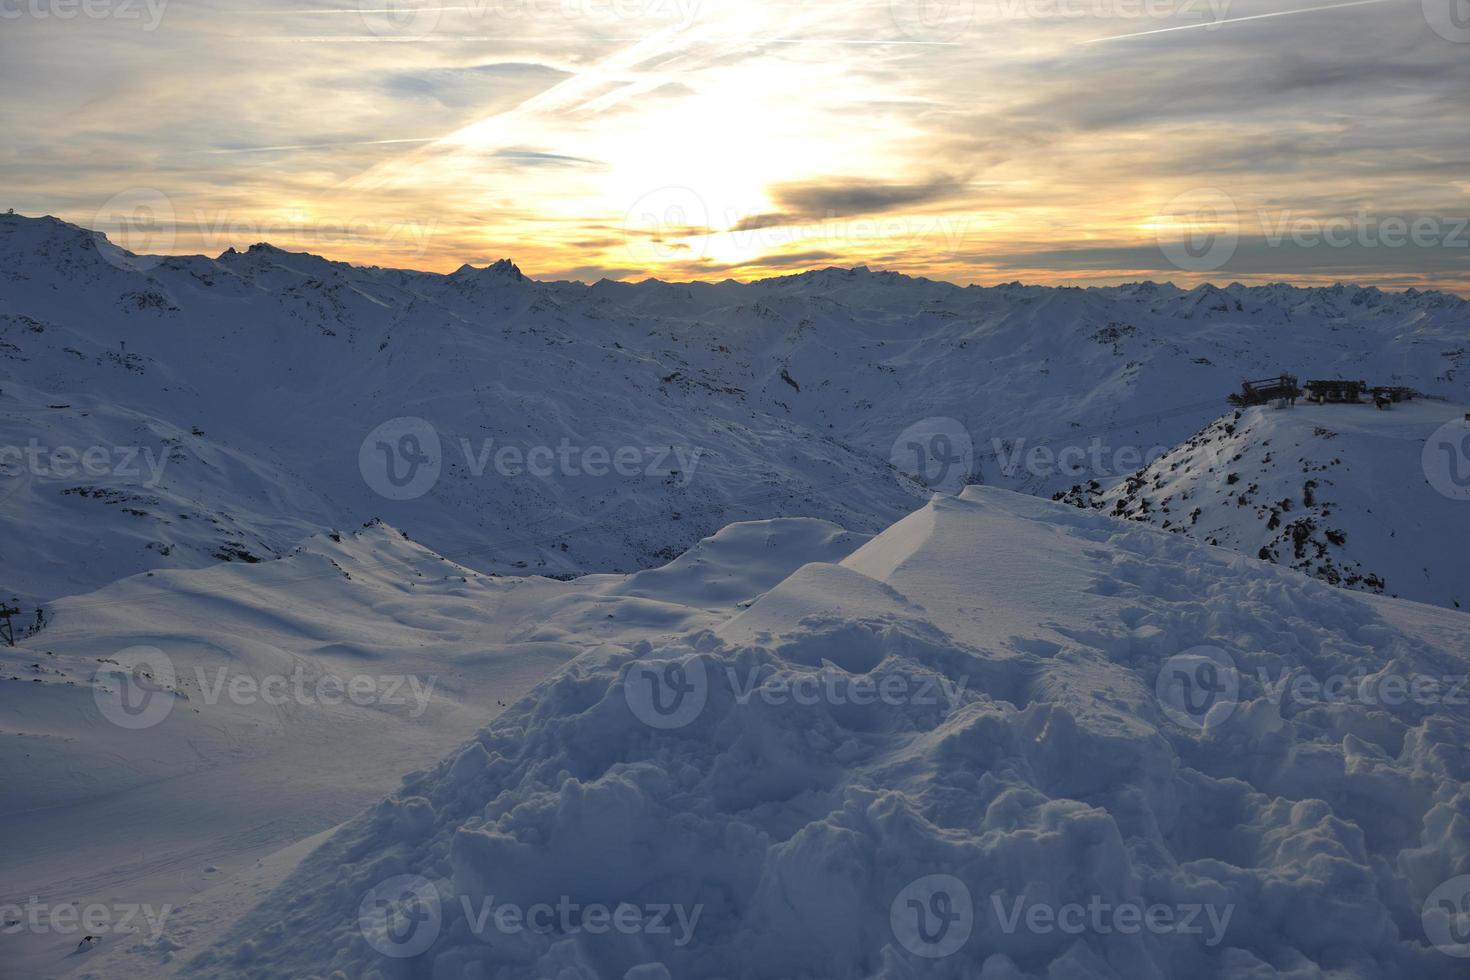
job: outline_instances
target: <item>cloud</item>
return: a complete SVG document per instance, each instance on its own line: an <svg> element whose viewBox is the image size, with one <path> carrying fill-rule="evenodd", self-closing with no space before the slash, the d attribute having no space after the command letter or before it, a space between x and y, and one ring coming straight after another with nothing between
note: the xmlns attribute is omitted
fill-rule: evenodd
<svg viewBox="0 0 1470 980"><path fill-rule="evenodd" d="M571 166L602 166L599 161L575 156L518 148L500 149L491 154L492 158L527 167L544 166L560 167Z"/></svg>
<svg viewBox="0 0 1470 980"><path fill-rule="evenodd" d="M851 177L812 180L775 185L769 192L774 202L782 208L780 213L760 215L747 220L739 230L747 230L804 220L844 217L885 212L908 206L952 199L962 194L966 184L958 178L942 176L915 183L888 183Z"/></svg>
<svg viewBox="0 0 1470 980"><path fill-rule="evenodd" d="M470 259L513 254L525 268L647 276L742 274L810 264L867 265L965 282L1011 268L1036 281L1090 281L1142 271L1171 275L1152 241L1152 218L1178 196L1208 188L1226 193L1244 218L1284 209L1303 214L1454 214L1467 208L1464 162L1470 155L1463 94L1470 89L1468 49L1431 31L1414 0L1086 45L1084 40L1282 9L1279 0L1160 4L983 4L952 46L830 44L830 40L896 37L891 4L749 3L699 6L695 19L620 23L612 16L484 18L447 10L435 33L412 43L316 43L307 35L365 32L359 16L251 16L226 0L170 7L160 31L20 17L0 29L0 81L26 97L0 101L0 156L12 205L85 223L119 190L155 187L192 224L270 228L299 214L333 229L371 221L436 227L420 266L449 270ZM1382 282L1416 276L1447 286L1470 278L1454 250L1259 248L1248 238L1221 275L1327 276ZM657 187L693 188L708 207L645 230L624 228L630 206ZM739 217L715 262L695 260L705 246L631 249L628 242L701 237ZM350 239L319 248L335 258L394 265L400 256ZM246 154L223 149L290 147Z"/></svg>
<svg viewBox="0 0 1470 980"><path fill-rule="evenodd" d="M1366 280L1383 275L1429 279L1463 273L1470 258L1470 218L1440 223L1441 240L1421 247L1408 242L1397 247L1376 243L1376 236L1366 241L1352 241L1336 246L1312 236L1301 241L1255 236L1240 238L1228 260L1215 269L1208 270L1207 278L1221 282L1236 277L1289 279L1293 277L1332 278L1348 281ZM1070 271L1152 273L1191 278L1156 245L1112 245L968 256L968 260L998 269L1015 270L1045 268Z"/></svg>
<svg viewBox="0 0 1470 980"><path fill-rule="evenodd" d="M737 222L729 231L736 232L751 231L774 227L779 227L791 224L801 220L801 216L788 214L774 213L763 213L744 218Z"/></svg>
<svg viewBox="0 0 1470 980"><path fill-rule="evenodd" d="M727 266L726 269L745 267L787 268L794 266L809 266L814 263L839 261L842 257L840 253L828 251L807 251L803 252L763 256L743 263L738 266Z"/></svg>
<svg viewBox="0 0 1470 980"><path fill-rule="evenodd" d="M393 98L412 99L431 99L446 107L482 110L498 105L512 105L553 85L568 76L567 72L544 64L515 62L501 62L466 66L391 71L382 76L380 84L385 94Z"/></svg>
<svg viewBox="0 0 1470 980"><path fill-rule="evenodd" d="M637 279L645 278L646 274L643 270L626 267L608 267L593 265L583 265L535 276L543 280L572 280L587 283L592 283L604 279L614 280Z"/></svg>

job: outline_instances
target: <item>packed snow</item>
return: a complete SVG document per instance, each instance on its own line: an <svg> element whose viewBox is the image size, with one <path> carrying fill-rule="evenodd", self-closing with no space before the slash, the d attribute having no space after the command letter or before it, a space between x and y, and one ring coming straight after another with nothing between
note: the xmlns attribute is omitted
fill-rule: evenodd
<svg viewBox="0 0 1470 980"><path fill-rule="evenodd" d="M1470 667L1464 614L1359 595L1177 536L1004 491L971 488L960 499L939 497L842 560L809 562L727 622L665 642L603 643L567 665L440 764L408 775L395 793L348 824L183 975L216 977L651 978L750 977L1461 977L1465 906L1440 905L1470 861L1470 714L1460 689L1391 697L1389 679L1462 678ZM1208 660L1229 692L1197 703L1174 677ZM1339 674L1352 682L1328 697L1301 678L1328 685Z"/></svg>
<svg viewBox="0 0 1470 980"><path fill-rule="evenodd" d="M0 906L23 905L175 908L204 894L240 913L238 877L293 845L351 817L394 787L401 773L432 763L592 642L664 640L718 624L809 559L838 560L866 540L823 521L788 519L732 525L666 566L628 575L591 575L567 583L538 577L492 577L458 566L382 524L315 537L278 562L140 574L97 592L58 601L55 624L12 649L0 644L0 763L6 776L0 837L26 846L0 849ZM63 929L7 929L0 923L0 976L50 977L94 964L69 959L82 935ZM170 934L102 934L96 957L139 943L153 955L143 973L160 968L156 953L186 947L195 931L219 925L217 907L192 926L187 914L169 914ZM119 688L135 668L147 672L154 693L141 699Z"/></svg>

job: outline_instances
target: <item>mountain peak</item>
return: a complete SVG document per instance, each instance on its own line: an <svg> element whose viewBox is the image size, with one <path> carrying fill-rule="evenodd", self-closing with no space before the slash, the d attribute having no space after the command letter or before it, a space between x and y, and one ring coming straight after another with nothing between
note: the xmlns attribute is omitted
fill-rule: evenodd
<svg viewBox="0 0 1470 980"><path fill-rule="evenodd" d="M498 279L504 279L512 281L522 281L526 278L517 265L511 259L503 258L491 264L478 269L470 263L462 264L450 277L457 279L479 279L483 278Z"/></svg>

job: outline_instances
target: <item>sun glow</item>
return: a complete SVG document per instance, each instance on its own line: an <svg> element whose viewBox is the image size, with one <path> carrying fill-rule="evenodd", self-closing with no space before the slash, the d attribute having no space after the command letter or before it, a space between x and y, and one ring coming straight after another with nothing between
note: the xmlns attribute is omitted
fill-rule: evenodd
<svg viewBox="0 0 1470 980"><path fill-rule="evenodd" d="M269 18L195 7L170 15L151 41L150 73L127 72L126 46L96 48L98 73L56 78L48 60L63 40L59 23L7 21L2 72L55 81L0 109L13 137L43 126L49 137L8 147L13 204L121 235L120 206L137 201L168 233L157 247L213 253L264 239L350 261L444 270L510 256L535 276L745 279L828 265L870 265L962 281L1124 281L1131 278L1354 281L1448 287L1469 279L1459 255L1443 250L1241 251L1233 263L1208 270L1170 261L1159 240L1222 234L1291 200L1326 221L1373 204L1386 217L1463 213L1464 188L1445 176L1470 150L1470 136L1449 129L1427 142L1419 129L1468 84L1462 51L1400 5L1374 3L1278 17L1272 0L1233 0L1227 29L1173 31L1197 23L1186 10L1077 4L1063 17L1046 5L882 2L632 0L626 3L409 4L393 13L275 9ZM1429 67L1366 92L1329 64L1350 55L1369 65L1386 48ZM1270 91L1285 84L1313 92L1312 112L1289 111ZM125 91L101 83L121 70L131 79ZM1321 55L1301 62L1304 36ZM1130 34L1147 36L1104 44L1083 43Z"/></svg>

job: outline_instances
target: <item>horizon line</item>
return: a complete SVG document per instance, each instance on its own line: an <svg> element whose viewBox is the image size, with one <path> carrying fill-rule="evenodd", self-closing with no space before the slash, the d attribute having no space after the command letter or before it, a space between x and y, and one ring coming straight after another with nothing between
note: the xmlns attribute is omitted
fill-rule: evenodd
<svg viewBox="0 0 1470 980"><path fill-rule="evenodd" d="M505 262L526 280L545 284L575 283L589 288L604 282L631 285L654 283L669 285L754 285L831 271L890 275L913 281L934 283L958 289L994 289L1009 286L1044 289L1106 290L1138 285L1168 286L1186 294L1208 286L1221 292L1237 286L1243 289L1258 289L1279 286L1303 290L1348 287L1388 294L1445 295L1470 303L1470 297L1440 286L1391 288L1338 278L1326 284L1287 279L1276 279L1252 285L1237 278L1224 283L1208 278L1193 286L1182 286L1170 279L1137 278L1110 285L1083 282L1030 283L1019 278L990 283L972 282L964 283L886 268L873 269L868 264L813 266L798 271L745 279L728 276L722 279L663 279L651 274L639 279L603 277L596 280L547 277L555 274L527 274L511 256L503 256L478 267L469 261L463 261L451 272L400 266L389 266L338 259L316 252L286 249L263 240L251 244L242 250L232 245L213 256L203 252L134 253L112 241L106 233L50 214L30 215L12 209L0 215L35 222L53 221L92 236L100 236L113 246L133 257L155 257L163 259L202 258L215 262L230 254L245 254L261 246L292 255L303 255L356 269L374 269L448 278L468 268L477 272ZM1120 272L1115 278L1125 278Z"/></svg>

